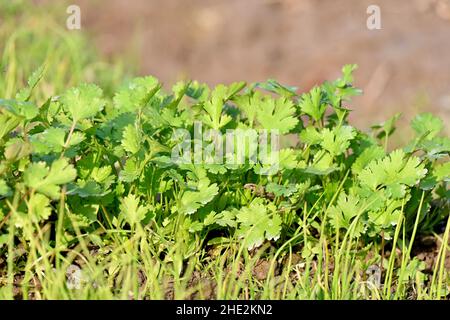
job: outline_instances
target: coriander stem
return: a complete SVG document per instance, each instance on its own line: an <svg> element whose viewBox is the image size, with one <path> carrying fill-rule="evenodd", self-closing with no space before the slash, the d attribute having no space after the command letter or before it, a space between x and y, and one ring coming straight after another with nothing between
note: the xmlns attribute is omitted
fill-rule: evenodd
<svg viewBox="0 0 450 320"><path fill-rule="evenodd" d="M76 125L76 121L73 121L72 125L69 132L68 136L65 143L63 147L63 149L61 153L61 157L62 159L63 155L67 148L71 139Z"/></svg>

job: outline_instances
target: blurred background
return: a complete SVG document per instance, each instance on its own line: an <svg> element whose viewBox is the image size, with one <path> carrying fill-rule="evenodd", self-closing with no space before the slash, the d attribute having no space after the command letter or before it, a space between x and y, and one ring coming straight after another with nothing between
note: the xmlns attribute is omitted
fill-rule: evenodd
<svg viewBox="0 0 450 320"><path fill-rule="evenodd" d="M54 23L64 29L68 15L65 11L67 4L78 4L81 9L81 30L70 31L64 30L66 36L86 39L85 50L79 53L95 52L102 61L107 61L123 72L135 75L155 75L169 88L176 80L190 78L212 85L242 80L261 81L273 78L284 84L296 86L302 92L325 80L332 80L339 76L341 68L346 63L358 63L355 85L364 90L364 95L354 99L349 106L355 110L349 119L361 129L384 120L398 112L404 115L400 123L406 124L418 112L431 111L443 117L447 124L450 117L450 0L209 0L78 0L66 1L36 0L24 11L18 8L14 15L27 15L36 23L53 19ZM374 4L381 8L381 30L368 30L366 23L368 16L367 7ZM47 31L33 41L51 37ZM102 73L94 68L90 72L96 76ZM23 19L20 27L26 27ZM41 11L41 15L32 11Z"/></svg>

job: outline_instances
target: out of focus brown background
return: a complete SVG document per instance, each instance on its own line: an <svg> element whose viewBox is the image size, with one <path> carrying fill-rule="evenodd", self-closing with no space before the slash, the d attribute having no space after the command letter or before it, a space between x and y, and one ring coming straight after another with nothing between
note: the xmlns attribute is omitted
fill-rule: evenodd
<svg viewBox="0 0 450 320"><path fill-rule="evenodd" d="M258 81L274 78L285 84L298 86L300 91L306 91L315 84L339 76L341 67L347 63L357 63L356 84L366 93L352 102L351 106L355 111L350 119L363 127L382 120L398 111L404 112L406 122L417 112L430 110L450 120L450 0L204 0L74 0L82 9L82 28L92 35L95 45L107 56L125 54L137 60L141 74L153 74L169 85L181 78L191 78L211 84L224 83L241 80ZM367 7L372 4L380 5L382 30L367 30Z"/></svg>

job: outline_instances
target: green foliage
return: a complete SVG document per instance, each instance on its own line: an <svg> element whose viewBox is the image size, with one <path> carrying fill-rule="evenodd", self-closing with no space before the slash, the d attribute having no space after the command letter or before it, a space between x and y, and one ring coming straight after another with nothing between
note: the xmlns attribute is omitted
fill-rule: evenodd
<svg viewBox="0 0 450 320"><path fill-rule="evenodd" d="M15 0L0 2L0 19L2 27L0 31L0 50L2 54L0 61L1 72L0 83L0 97L27 101L31 98L36 102L42 103L51 95L61 94L66 88L88 81L101 82L104 90L110 92L124 76L123 65L119 59L115 59L114 64L100 62L94 47L88 42L85 33L73 32L66 28L64 15L69 4L65 1L43 3L30 0ZM131 70L133 66L131 59L127 59L127 70Z"/></svg>
<svg viewBox="0 0 450 320"><path fill-rule="evenodd" d="M417 135L428 139L432 139L444 128L443 121L429 113L423 113L414 118L411 123L411 127L413 128Z"/></svg>
<svg viewBox="0 0 450 320"><path fill-rule="evenodd" d="M23 179L26 186L30 188L46 195L54 199L58 199L60 196L60 186L68 183L74 180L76 176L76 171L71 164L68 163L67 159L58 159L52 163L49 169L44 162L38 162L30 164L25 171L23 175Z"/></svg>
<svg viewBox="0 0 450 320"><path fill-rule="evenodd" d="M57 236L44 245L51 253L40 251L37 256L58 256L63 261L66 255L57 251L66 246L70 252L77 245L86 242L104 249L110 245L121 252L138 244L146 249L138 254L107 262L110 273L124 261L146 260L150 251L152 257L165 257L164 263L173 263L173 274L181 274L184 262L211 246L219 248L236 240L245 249L245 256L270 245L283 249L287 244L301 246L301 259L323 261L319 258L327 244L336 244L334 260L341 258L341 250L363 250L404 238L417 232L430 232L448 218L450 167L449 167L450 138L441 135L443 121L430 114L420 114L410 123L415 134L404 148L388 151L388 138L395 131L396 115L384 123L373 126L371 132L360 131L346 121L350 111L345 106L347 99L361 92L352 86L354 65L343 67L343 77L315 87L308 93L298 94L295 87L283 86L275 81L247 85L241 82L211 89L196 82L178 82L170 92L164 91L157 79L147 76L128 81L114 94L105 93L95 84L82 84L64 91L61 96L47 97L42 105L33 98L43 70L32 74L24 89L20 90L15 99L0 99L0 231L6 235L14 227L14 233L25 245L42 250L33 243L34 234L41 237L43 230ZM257 150L247 147L241 163L209 162L217 151L211 138L199 141L195 133L200 122L204 129L225 135L229 129L264 129L298 137L298 143L291 147L283 145L278 152L269 149L269 163L252 159ZM403 258L401 278L411 281L411 273L422 270L416 261ZM176 161L171 157L181 142L195 152L187 155L190 162ZM0 249L11 239L5 236L0 237ZM237 139L235 142L252 146L251 143ZM196 146L201 146L203 152L196 152ZM278 170L268 171L267 168L276 167Z"/></svg>
<svg viewBox="0 0 450 320"><path fill-rule="evenodd" d="M318 87L314 87L310 93L305 93L302 97L300 104L300 108L302 112L306 114L316 121L318 121L322 118L327 107L327 104L322 101L322 90Z"/></svg>
<svg viewBox="0 0 450 320"><path fill-rule="evenodd" d="M450 180L450 139L442 134L445 122L430 113L419 114L411 122L412 141L390 152L389 140L401 115L396 114L366 132L349 125L347 102L362 91L353 86L355 65L344 65L340 79L317 85L307 93L271 80L252 84L240 82L210 88L204 83L180 81L167 91L155 77L140 77L117 84L128 77L121 72L121 63L100 63L81 32L66 31L59 18L67 6L64 1L57 5L18 0L0 3L0 47L2 51L0 88L0 298L13 298L12 293L22 290L22 298L53 299L133 299L137 298L164 299L171 291L175 298L190 298L194 288L190 273L200 271L202 277L212 274L217 285L214 296L220 299L256 298L329 299L377 298L448 298L449 276L445 259L449 234ZM203 129L225 133L230 129L276 130L299 143L283 145L270 164L250 161L253 152L246 150L243 164L205 163L205 155L194 152L191 156L202 161L187 164L174 162L170 155L185 133L189 147L200 143L207 150L213 141L197 141L194 134L195 123L202 123ZM438 234L437 256L431 273L411 249L423 234ZM373 266L380 266L383 284L375 290L367 290L365 273ZM266 281L255 276L253 267L260 257L269 261L277 272L268 272ZM75 268L81 289L73 289L67 271ZM279 170L267 171L274 164ZM442 226L447 222L446 230L442 235ZM298 262L291 253L298 253Z"/></svg>
<svg viewBox="0 0 450 320"><path fill-rule="evenodd" d="M23 209L39 221L49 219L56 207L50 204L66 196L68 210L90 218L89 229L110 224L109 220L95 213L102 207L114 221L123 221L132 226L153 222L160 228L173 228L177 216L186 216L185 222L176 226L195 233L219 229L243 238L247 249L257 248L265 241L276 241L295 228L305 208L311 208L309 225L313 225L324 218L331 230L351 230L353 236L390 239L400 215L416 208L418 191L427 192L427 202L438 198L449 184L448 138L439 136L444 122L430 114L416 116L411 125L417 135L407 147L387 153L383 147L385 137L393 132L398 115L381 125L372 127L375 131L381 128L386 133L375 138L349 125L346 119L349 112L344 105L348 97L360 93L351 86L353 66L345 66L341 80L315 87L308 93L298 95L294 88L282 86L273 80L249 86L242 82L218 86L212 90L195 82L176 84L172 93L164 93L157 79L150 77L137 78L128 82L112 97L104 97L102 90L94 84L82 84L68 90L59 98L38 108L28 100L42 75L41 69L31 76L26 87L13 99L0 99L3 155L1 162L2 177L0 185L1 202L10 201L18 194L28 205ZM194 130L194 123L200 121L211 129L224 132L226 128L261 128L299 135L300 141L296 147L282 149L279 154L279 170L270 176L258 176L263 164L249 161L250 153L246 153L244 163L235 165L198 162L186 165L173 162L170 157L172 150L179 142L173 133L175 129ZM256 185L252 193L246 185Z"/></svg>
<svg viewBox="0 0 450 320"><path fill-rule="evenodd" d="M196 212L200 208L206 204L211 201L218 192L218 188L216 184L209 185L209 179L205 178L201 178L196 184L191 187L194 190L188 190L184 191L181 197L179 206L174 207L173 210L180 213L185 214L192 214Z"/></svg>
<svg viewBox="0 0 450 320"><path fill-rule="evenodd" d="M264 129L268 129L269 130L274 129L278 130L282 134L288 133L295 127L299 120L295 116L295 108L293 102L285 98L281 98L275 99L268 97L264 97L257 105L256 119Z"/></svg>
<svg viewBox="0 0 450 320"><path fill-rule="evenodd" d="M265 239L270 240L276 240L280 237L281 227L281 218L276 212L276 207L271 204L267 205L263 203L262 199L256 199L247 207L243 207L236 213L236 217L239 227L238 231L238 236L243 238L246 246L249 250L260 246Z"/></svg>
<svg viewBox="0 0 450 320"><path fill-rule="evenodd" d="M406 159L406 154L401 150L395 150L388 156L382 159L373 161L368 164L366 168L361 171L358 176L358 179L362 185L369 187L371 190L376 191L380 185L386 186L390 191L403 189L403 185L410 186L410 187L418 183L427 173L424 164L420 164L420 160L416 157L412 156ZM403 198L404 194L398 196Z"/></svg>
<svg viewBox="0 0 450 320"><path fill-rule="evenodd" d="M78 87L73 88L68 90L61 98L62 103L65 111L69 113L73 121L77 122L81 120L93 117L99 112L103 109L105 103L102 97L103 94L101 89L95 85L91 84L83 84Z"/></svg>
<svg viewBox="0 0 450 320"><path fill-rule="evenodd" d="M135 195L129 194L128 196L123 198L120 206L121 212L124 216L127 221L133 226L141 222L145 218L148 213L150 209L148 206L143 206L139 204L139 200Z"/></svg>

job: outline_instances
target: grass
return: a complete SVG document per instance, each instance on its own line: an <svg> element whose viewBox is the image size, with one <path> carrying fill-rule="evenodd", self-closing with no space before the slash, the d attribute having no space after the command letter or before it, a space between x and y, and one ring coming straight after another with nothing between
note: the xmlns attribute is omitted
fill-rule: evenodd
<svg viewBox="0 0 450 320"><path fill-rule="evenodd" d="M412 262L410 254L414 236L403 242L401 257L391 253L388 259L383 259L379 247L361 248L357 237L352 237L351 230L346 233L342 242L333 244L323 233L316 241L319 247L318 254L299 258L304 250L296 251L299 246L307 247L310 240L304 235L308 232L301 227L277 249L268 243L250 254L235 238L225 245L212 248L216 251L208 253L205 249L193 251L188 238L176 231L164 238L149 226L131 230L98 230L94 235L104 237L108 245L92 250L93 235L79 233L76 246L65 245L51 246L48 240L51 226L23 226L23 237L31 241L19 243L14 241L15 225L9 223L7 250L7 274L1 277L2 285L0 292L0 299L22 298L27 299L187 299L192 298L239 299L441 299L447 295L449 276L444 266L444 258L449 245L441 246L431 280L427 285L420 277L424 275L417 270L410 268ZM372 282L364 272L364 263L380 267L386 264L383 284ZM75 263L81 267L82 273L67 277L66 271ZM260 275L255 277L255 266L261 261L267 261L267 266ZM393 242L393 247L399 240L403 224L399 220ZM439 241L444 244L449 239L449 223ZM57 228L56 239L64 237L64 228ZM64 214L62 210L54 223L60 226ZM169 248L165 257L161 257L161 245ZM20 273L23 278L19 284L15 276ZM192 278L205 280L192 283ZM18 288L23 292L17 297ZM195 245L200 246L201 239Z"/></svg>
<svg viewBox="0 0 450 320"><path fill-rule="evenodd" d="M2 22L0 30L0 41L1 63L2 77L0 77L0 95L4 98L13 98L14 94L25 84L29 75L39 67L45 65L47 69L45 84L40 86L34 93L34 98L39 101L64 90L69 86L74 86L86 81L102 83L106 91L111 90L128 76L124 71L124 63L120 58L108 63L99 58L98 54L85 35L77 31L69 31L64 28L65 17L65 9L64 2L48 4L37 6L27 0L22 1L3 2L0 6L0 18ZM133 71L135 67L128 62L127 69Z"/></svg>
<svg viewBox="0 0 450 320"><path fill-rule="evenodd" d="M58 239L64 238L64 195L62 194L58 218L53 222L56 226L56 245L52 246L49 241L51 228L48 224L41 226L23 225L23 240L18 244L15 238L15 224L8 224L7 261L7 274L1 277L0 298L47 299L205 299L392 299L441 299L448 295L449 274L443 263L449 245L441 245L431 279L427 284L422 278L423 274L411 265L416 259L411 260L410 255L417 228L417 218L413 234L405 240L406 233L402 232L404 219L401 215L395 231L392 247L396 248L402 236L401 256L394 253L383 257L381 247L374 244L362 249L358 236L352 236L353 228L348 229L341 242L337 236L334 243L323 231L318 238L311 238L308 228L301 226L277 248L267 243L257 250L249 253L239 240L231 239L226 244L198 250L192 248L202 248L203 239L192 239L184 234L184 230L175 230L170 234L163 234L150 226L140 227L133 230L99 228L92 234L81 233L75 220L70 220L77 233L76 245L62 244ZM366 277L364 265L372 265L384 270L383 283L377 283ZM67 271L75 263L81 267L82 273L68 278ZM450 224L448 220L444 234L437 239L441 243L448 243ZM256 266L261 261L268 262L261 275L255 277ZM305 250L313 240L317 254L304 255ZM97 237L102 237L105 245L92 249ZM20 273L23 279L19 283L14 277ZM206 279L192 284L192 279ZM22 293L17 297L18 287ZM160 257L166 249L167 255Z"/></svg>

